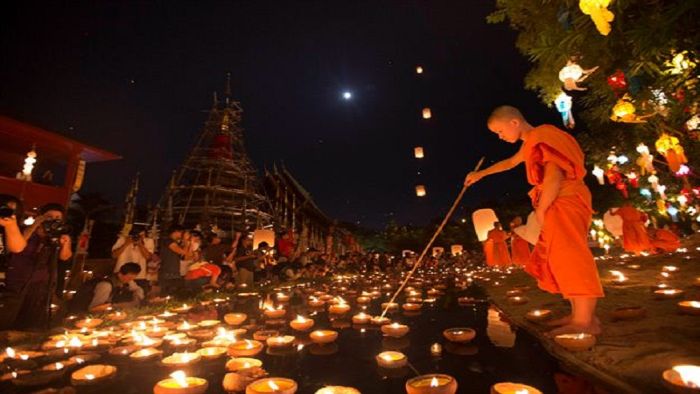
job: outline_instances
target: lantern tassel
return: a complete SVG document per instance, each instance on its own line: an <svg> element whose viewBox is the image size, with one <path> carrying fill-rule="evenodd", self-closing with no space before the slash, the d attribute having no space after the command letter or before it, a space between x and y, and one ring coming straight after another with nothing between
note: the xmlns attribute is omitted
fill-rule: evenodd
<svg viewBox="0 0 700 394"><path fill-rule="evenodd" d="M382 312L381 317L383 318L386 314L389 308L401 292L417 269L421 264L424 258L443 229L459 204L469 186L468 185L464 185L456 199L440 225L420 255L418 259L402 283L393 295ZM479 161L474 170L474 171L478 171L481 167L486 157L482 157Z"/></svg>

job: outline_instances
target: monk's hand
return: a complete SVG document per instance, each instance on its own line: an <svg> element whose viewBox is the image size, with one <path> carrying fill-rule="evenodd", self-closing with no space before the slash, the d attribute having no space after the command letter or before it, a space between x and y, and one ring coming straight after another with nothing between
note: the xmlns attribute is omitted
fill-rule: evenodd
<svg viewBox="0 0 700 394"><path fill-rule="evenodd" d="M479 181L483 176L480 171L475 171L467 174L464 183L465 186L470 186L475 183Z"/></svg>

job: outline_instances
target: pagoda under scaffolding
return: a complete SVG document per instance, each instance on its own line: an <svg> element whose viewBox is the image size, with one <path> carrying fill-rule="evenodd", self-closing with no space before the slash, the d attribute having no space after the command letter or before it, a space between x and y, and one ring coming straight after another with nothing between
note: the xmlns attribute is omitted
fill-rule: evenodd
<svg viewBox="0 0 700 394"><path fill-rule="evenodd" d="M246 152L244 144L243 130L240 125L243 111L239 102L231 99L230 74L226 85L224 102L220 104L215 93L213 106L192 150L178 170L174 172L160 205L163 210L163 222L180 224L192 229L198 225L203 229L214 227L224 231L237 231L265 227L272 224L273 220L270 203L265 195L256 170Z"/></svg>

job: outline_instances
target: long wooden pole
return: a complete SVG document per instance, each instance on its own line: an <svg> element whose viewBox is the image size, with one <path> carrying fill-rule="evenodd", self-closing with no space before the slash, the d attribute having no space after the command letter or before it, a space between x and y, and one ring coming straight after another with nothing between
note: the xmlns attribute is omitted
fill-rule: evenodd
<svg viewBox="0 0 700 394"><path fill-rule="evenodd" d="M469 186L465 184L440 225L424 249L416 262L400 286L394 294L387 305L382 312L381 317L385 316L389 308L396 298L404 288L410 279L421 264L425 256L432 246L434 242L448 222ZM473 171L478 171L483 163L485 157L482 157Z"/></svg>

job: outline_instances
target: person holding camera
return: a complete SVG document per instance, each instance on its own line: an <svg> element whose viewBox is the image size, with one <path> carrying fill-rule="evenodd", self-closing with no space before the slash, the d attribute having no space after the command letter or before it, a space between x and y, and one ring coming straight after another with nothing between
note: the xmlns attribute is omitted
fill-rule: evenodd
<svg viewBox="0 0 700 394"><path fill-rule="evenodd" d="M147 292L149 288L149 283L147 279L147 264L153 253L155 247L153 239L147 237L145 229L139 228L132 228L128 235L120 235L112 248L112 256L116 261L114 272L117 273L124 264L131 262L138 264L141 269L135 279L136 283Z"/></svg>
<svg viewBox="0 0 700 394"><path fill-rule="evenodd" d="M21 214L20 203L18 199L9 195L0 194L0 270L5 270L7 263L7 259L10 253L20 253L26 246L26 242L20 230L17 220L17 211Z"/></svg>
<svg viewBox="0 0 700 394"><path fill-rule="evenodd" d="M21 252L11 254L8 263L6 278L6 290L11 297L6 297L2 310L2 316L0 324L20 329L35 328L44 328L48 325L50 298L56 285L57 264L68 264L73 255L68 227L63 221L64 209L60 204L50 203L40 208L39 214L34 223L24 231L26 246Z"/></svg>

